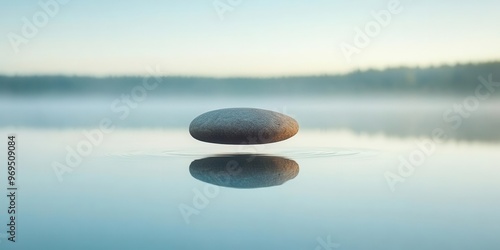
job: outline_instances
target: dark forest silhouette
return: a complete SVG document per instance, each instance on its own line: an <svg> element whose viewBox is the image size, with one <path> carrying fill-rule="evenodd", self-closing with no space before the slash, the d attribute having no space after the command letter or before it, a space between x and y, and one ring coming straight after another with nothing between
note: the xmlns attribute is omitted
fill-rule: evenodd
<svg viewBox="0 0 500 250"><path fill-rule="evenodd" d="M317 94L321 95L344 94L369 94L376 93L389 94L393 93L466 95L471 93L479 83L478 77L482 76L486 78L491 74L495 80L500 76L500 62L492 62L477 64L459 64L452 66L446 66L422 68L411 68L405 67L377 70L357 71L342 75L304 76L292 77L257 78L220 78L198 77L180 77L172 76L162 77L162 82L153 94L162 95L224 95L228 94L237 95L271 95L275 94L298 95ZM110 77L56 76L0 76L0 93L10 95L65 94L112 94L124 92L128 92L135 86L142 83L144 76Z"/></svg>

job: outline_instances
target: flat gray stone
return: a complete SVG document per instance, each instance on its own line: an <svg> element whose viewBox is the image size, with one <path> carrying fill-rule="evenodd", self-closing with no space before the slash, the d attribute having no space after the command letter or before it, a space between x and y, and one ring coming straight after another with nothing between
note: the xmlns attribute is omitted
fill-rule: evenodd
<svg viewBox="0 0 500 250"><path fill-rule="evenodd" d="M226 187L246 189L251 188L261 188L281 185L290 180L294 179L299 174L299 166L295 161L281 157L275 156L253 155L246 154L242 155L230 155L210 157L193 161L190 165L189 171L193 177L201 181L215 185Z"/></svg>
<svg viewBox="0 0 500 250"><path fill-rule="evenodd" d="M230 108L211 111L203 114L195 118L191 123L189 129L190 133L195 139L206 142L222 144L260 144L271 143L285 140L293 136L298 132L299 126L297 122L291 117L275 112L261 109L249 108Z"/></svg>

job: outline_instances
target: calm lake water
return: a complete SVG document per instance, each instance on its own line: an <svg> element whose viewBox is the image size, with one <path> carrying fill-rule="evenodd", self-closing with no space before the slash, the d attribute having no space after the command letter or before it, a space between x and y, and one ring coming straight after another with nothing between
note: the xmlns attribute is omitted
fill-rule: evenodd
<svg viewBox="0 0 500 250"><path fill-rule="evenodd" d="M464 115L448 112L454 105L463 103L463 98L353 98L301 99L288 97L270 98L205 98L147 99L124 115L124 111L116 112L111 109L114 98L61 98L0 98L0 133L4 138L0 148L0 161L7 162L7 135L15 134L17 138L17 199L16 244L7 241L6 226L0 231L1 249L444 249L500 249L500 132L500 101L493 99L482 102ZM283 142L257 146L230 146L202 143L191 138L188 132L189 122L199 114L213 109L243 106L264 108L292 115L302 127L295 137ZM1 195L0 221L3 226L8 223L6 195ZM96 130L103 118L110 122L115 129L108 133ZM447 136L438 141L432 141L433 132L437 129ZM6 168L4 164L0 186L7 187Z"/></svg>

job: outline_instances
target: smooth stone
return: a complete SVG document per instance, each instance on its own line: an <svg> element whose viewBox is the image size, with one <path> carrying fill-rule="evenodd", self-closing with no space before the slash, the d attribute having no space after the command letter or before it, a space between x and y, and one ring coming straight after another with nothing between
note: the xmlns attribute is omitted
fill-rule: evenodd
<svg viewBox="0 0 500 250"><path fill-rule="evenodd" d="M193 161L189 168L190 174L195 178L204 182L219 186L245 189L252 188L261 188L281 185L297 176L299 172L299 166L295 161L281 157L275 156L270 156L244 154L240 155L231 155L210 157Z"/></svg>
<svg viewBox="0 0 500 250"><path fill-rule="evenodd" d="M193 138L209 143L246 145L251 144L263 144L276 142L288 139L297 133L299 129L298 123L292 118L283 114L267 110L251 108L230 108L211 111L203 114L195 118L190 124L189 131Z"/></svg>

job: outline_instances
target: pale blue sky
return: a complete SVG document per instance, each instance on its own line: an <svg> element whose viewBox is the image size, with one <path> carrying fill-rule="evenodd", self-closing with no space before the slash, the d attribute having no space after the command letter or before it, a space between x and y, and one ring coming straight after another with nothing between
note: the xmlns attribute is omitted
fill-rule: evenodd
<svg viewBox="0 0 500 250"><path fill-rule="evenodd" d="M353 43L356 27L362 28L373 19L370 12L387 9L388 0L368 0L346 1L322 0L305 1L291 0L244 0L220 20L211 0L182 0L154 1L124 0L120 1L72 0L65 5L61 5L58 13L25 44L19 45L17 54L9 41L9 34L22 35L23 16L31 20L36 12L43 11L36 0L3 1L0 10L0 74L136 75L146 73L144 65L159 65L163 74L170 75L235 76L266 76L343 73L358 69L379 68L398 66L424 66L463 62L480 62L500 59L500 0L459 1L401 0L404 12L392 16L391 22L363 49L348 62L339 47L343 43Z"/></svg>

